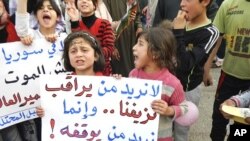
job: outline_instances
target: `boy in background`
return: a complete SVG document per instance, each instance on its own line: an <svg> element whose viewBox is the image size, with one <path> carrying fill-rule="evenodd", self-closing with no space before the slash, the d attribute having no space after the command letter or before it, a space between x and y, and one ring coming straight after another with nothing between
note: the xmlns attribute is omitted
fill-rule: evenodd
<svg viewBox="0 0 250 141"><path fill-rule="evenodd" d="M249 32L250 28L250 10L249 8L250 4L250 0L225 0L221 5L217 13L213 23L220 31L221 35L215 48L209 58L210 66L214 57L219 47L223 36L225 37L226 41L226 47L224 60L223 62L221 74L219 79L214 102L212 120L212 128L210 136L213 141L224 141L226 133L226 126L230 120L224 118L219 109L220 105L227 99L239 93L248 89L250 85L250 49L250 36ZM205 69L209 70L209 66Z"/></svg>
<svg viewBox="0 0 250 141"><path fill-rule="evenodd" d="M192 102L198 106L200 99L200 87L199 87L203 80L204 66L219 36L219 32L217 28L213 26L211 20L207 16L207 8L211 5L212 0L181 0L180 6L182 10L179 10L177 15L173 22L173 31L177 40L178 45L177 52L177 68L176 75L180 80L183 86L185 93L186 99ZM189 126L182 126L175 122L174 133L175 141L188 141L188 136Z"/></svg>

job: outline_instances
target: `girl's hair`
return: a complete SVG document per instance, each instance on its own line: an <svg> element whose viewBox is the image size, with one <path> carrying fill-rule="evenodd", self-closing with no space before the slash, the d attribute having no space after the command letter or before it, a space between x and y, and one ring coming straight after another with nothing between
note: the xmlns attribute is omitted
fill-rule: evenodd
<svg viewBox="0 0 250 141"><path fill-rule="evenodd" d="M28 13L32 13L34 11L35 7L34 7L36 4L38 0L28 0L27 5L27 11Z"/></svg>
<svg viewBox="0 0 250 141"><path fill-rule="evenodd" d="M102 50L98 42L95 38L95 37L90 34L90 33L83 31L79 31L77 32L73 32L71 33L65 38L64 43L64 49L62 59L63 57L64 62L64 66L67 71L71 71L75 72L75 68L74 68L71 66L68 53L69 53L69 49L71 45L73 40L77 38L81 38L83 39L90 44L90 46L94 49L95 53L95 57L96 55L98 58L98 60L94 62L94 72L103 71L104 69L105 62L103 52L102 54Z"/></svg>
<svg viewBox="0 0 250 141"><path fill-rule="evenodd" d="M176 40L172 32L168 29L166 29L158 27L154 27L146 31L141 32L138 36L137 39L141 37L145 39L148 43L148 54L151 55L154 60L160 68L168 68L169 71L174 74L175 73L176 63Z"/></svg>
<svg viewBox="0 0 250 141"><path fill-rule="evenodd" d="M54 9L58 17L61 17L61 11L56 2L54 1L56 0L38 0L35 6L34 11L35 16L40 8L41 9L43 5L44 1L49 1L53 9L53 11Z"/></svg>
<svg viewBox="0 0 250 141"><path fill-rule="evenodd" d="M158 27L167 29L172 30L173 28L173 24L170 20L166 19L162 21L161 21L158 26Z"/></svg>
<svg viewBox="0 0 250 141"><path fill-rule="evenodd" d="M98 0L92 0L93 3L95 7L95 11L97 8ZM78 10L77 4L78 0L75 0L75 5Z"/></svg>

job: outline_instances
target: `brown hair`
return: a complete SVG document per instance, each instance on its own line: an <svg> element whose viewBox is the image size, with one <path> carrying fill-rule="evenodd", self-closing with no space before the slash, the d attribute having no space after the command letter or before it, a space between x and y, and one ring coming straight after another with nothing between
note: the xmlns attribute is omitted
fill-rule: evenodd
<svg viewBox="0 0 250 141"><path fill-rule="evenodd" d="M51 5L53 9L56 13L58 17L61 17L61 13L60 9L54 0L38 0L35 6L34 11L35 16L40 8L41 10L41 8L43 5L44 1L49 1L49 2Z"/></svg>
<svg viewBox="0 0 250 141"><path fill-rule="evenodd" d="M87 42L88 42L93 49L94 49L96 57L97 56L98 56L98 60L94 62L94 72L103 71L105 63L104 56L102 52L102 50L98 42L95 38L95 37L90 34L90 33L83 31L79 31L77 32L73 32L68 35L64 41L64 48L63 55L62 57L64 62L64 66L67 71L72 71L74 72L75 70L70 63L69 54L68 56L69 49L71 45L73 40L77 38L82 38Z"/></svg>
<svg viewBox="0 0 250 141"><path fill-rule="evenodd" d="M154 56L154 59L157 64L160 68L168 68L168 69L171 73L175 73L176 63L176 61L174 61L176 57L176 48L177 48L176 44L176 40L171 30L165 29L158 27L154 27L146 31L144 31L139 34L137 39L141 37L143 37L148 43L148 54Z"/></svg>

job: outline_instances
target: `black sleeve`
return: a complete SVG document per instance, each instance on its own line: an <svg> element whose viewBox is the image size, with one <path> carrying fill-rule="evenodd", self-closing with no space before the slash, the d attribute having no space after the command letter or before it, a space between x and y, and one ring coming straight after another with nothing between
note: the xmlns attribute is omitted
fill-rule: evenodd
<svg viewBox="0 0 250 141"><path fill-rule="evenodd" d="M161 15L163 11L163 9L161 9L165 7L161 5L163 5L162 0L158 0L157 5L155 11L155 16L153 20L153 27L157 26L163 19L162 20L162 15Z"/></svg>
<svg viewBox="0 0 250 141"><path fill-rule="evenodd" d="M203 35L199 35L199 37L197 37L197 44L190 44L186 45L184 38L184 34L185 30L183 29L176 29L172 31L175 35L177 40L178 45L177 46L177 50L178 62L181 64L177 65L182 69L186 70L190 70L193 69L194 66L199 65L201 64L199 63L205 63L205 62L207 59L215 44L215 42L218 38L218 32L217 35L213 35L208 32L204 33Z"/></svg>

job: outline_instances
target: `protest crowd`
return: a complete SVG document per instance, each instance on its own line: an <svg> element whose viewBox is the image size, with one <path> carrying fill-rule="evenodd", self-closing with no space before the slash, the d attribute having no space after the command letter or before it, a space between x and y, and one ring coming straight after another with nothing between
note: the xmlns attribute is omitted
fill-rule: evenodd
<svg viewBox="0 0 250 141"><path fill-rule="evenodd" d="M226 141L227 126L232 115L222 110L223 105L250 109L250 0L0 0L0 65L1 69L0 96L0 141L47 141L46 135L51 141L59 136L67 136L66 140L145 140L153 137L159 141L188 141L190 127L199 119L199 103L202 96L201 85L208 87L213 85L213 79L219 79L217 89L213 92L215 101L209 105L213 106L212 117L212 127L209 138L213 141ZM134 131L133 139L124 133L111 133L104 137L107 129L94 130L90 125L94 123L100 124L106 120L99 119L80 125L92 132L74 130L70 133L69 125L59 131L58 127L59 121L49 117L53 113L60 111L56 103L52 104L49 99L43 98L46 93L39 89L39 80L41 77L40 85L46 85L46 91L52 94L52 100L61 97L55 92L60 91L68 95L72 89L77 90L81 83L79 80L85 80L82 76L95 76L90 84L84 82L83 90L75 95L78 99L84 98L85 106L77 108L69 108L69 101L76 101L75 105L80 106L83 102L75 99L65 98L62 103L64 111L63 116L76 115L84 109L86 113L81 119L89 119L96 116L100 116L99 109L86 102L92 97L101 101L98 97L94 96L89 93L84 97L85 92L90 92L99 81L101 85L96 93L101 97L107 96L107 93L117 93L120 85L126 87L126 91L121 91L123 96L127 93L127 102L119 99L119 108L121 117L133 118L133 124L127 124L129 126L136 124L148 124L149 131L142 133ZM152 80L160 81L161 89L153 87L158 83L152 82L153 97L159 92L159 97L148 102L140 101L137 105L147 106L140 112L133 110L129 113L128 108L124 110L132 99L143 99L149 93L149 89L142 90L142 87L152 86L149 80L139 89L140 95L132 97L131 94L135 92L128 87L139 88L139 80L137 86L137 79ZM220 77L214 78L209 71L214 67L221 68ZM47 78L50 82L43 83L42 76L54 73L58 76L68 76L61 78L52 76ZM113 126L112 131L117 131L120 126L132 130L126 123L119 123L119 126ZM241 124L235 120L235 124L243 125L250 124L250 113ZM99 89L100 87L115 83L116 87ZM147 120L139 121L140 117L147 112ZM135 82L133 86L126 83L126 78ZM64 79L73 81L62 87ZM109 104L115 103L116 98L110 98ZM24 81L19 88L17 84L21 81L21 74ZM21 93L36 92L35 96ZM80 126L72 121L75 128L79 130ZM67 119L61 116L62 121L67 123ZM45 52L50 56L39 56ZM49 128L45 127L45 121L48 122ZM156 121L152 128L150 122ZM109 82L101 81L104 77ZM16 93L8 89L15 89ZM25 98L25 103L20 102ZM107 113L107 108L102 112ZM37 59L31 59L35 55ZM12 76L17 73L20 76ZM55 87L60 83L61 87ZM156 129L156 133L150 131ZM100 104L99 108L105 106ZM131 107L135 107L135 102ZM92 110L87 110L92 106Z"/></svg>

